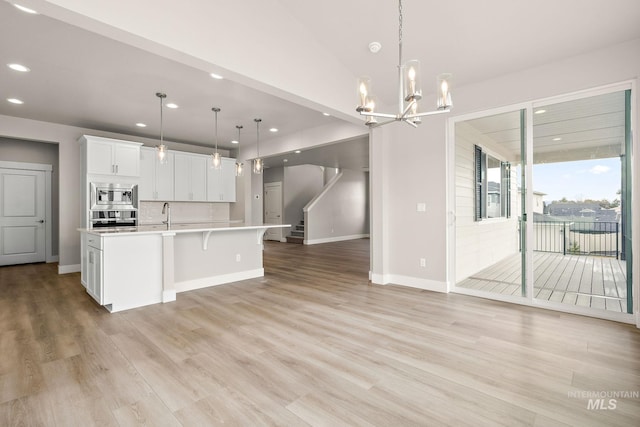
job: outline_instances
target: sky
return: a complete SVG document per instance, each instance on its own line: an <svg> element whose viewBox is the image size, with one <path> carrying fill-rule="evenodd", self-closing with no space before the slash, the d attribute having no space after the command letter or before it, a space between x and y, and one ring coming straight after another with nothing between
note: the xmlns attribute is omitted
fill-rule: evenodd
<svg viewBox="0 0 640 427"><path fill-rule="evenodd" d="M569 162L539 164L533 165L533 190L548 194L544 198L544 202L551 202L565 197L569 200L581 201L587 199L599 200L606 199L610 201L621 198L616 192L621 188L621 163L620 158L611 158L607 159L600 159Z"/></svg>

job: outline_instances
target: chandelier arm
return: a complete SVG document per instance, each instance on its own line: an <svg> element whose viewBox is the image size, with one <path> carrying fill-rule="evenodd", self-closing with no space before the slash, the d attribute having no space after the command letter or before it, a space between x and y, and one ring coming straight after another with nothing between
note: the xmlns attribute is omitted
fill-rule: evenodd
<svg viewBox="0 0 640 427"><path fill-rule="evenodd" d="M369 112L360 112L361 115L366 116L378 117L387 118L391 118L395 120L398 120L398 115L385 113Z"/></svg>
<svg viewBox="0 0 640 427"><path fill-rule="evenodd" d="M415 128L419 127L418 126L417 124L410 120L405 119L401 120L406 123Z"/></svg>
<svg viewBox="0 0 640 427"><path fill-rule="evenodd" d="M375 128L391 123L398 121L395 118L393 119L377 123L371 124L368 126L371 128Z"/></svg>
<svg viewBox="0 0 640 427"><path fill-rule="evenodd" d="M408 104L402 113L401 113L399 118L402 119L406 119L404 118L409 117L407 115L411 109L413 105L417 103L418 102L414 99Z"/></svg>
<svg viewBox="0 0 640 427"><path fill-rule="evenodd" d="M407 115L404 119L411 119L416 118L433 115L451 112L449 108L445 108L447 109L435 110L433 111L420 113Z"/></svg>

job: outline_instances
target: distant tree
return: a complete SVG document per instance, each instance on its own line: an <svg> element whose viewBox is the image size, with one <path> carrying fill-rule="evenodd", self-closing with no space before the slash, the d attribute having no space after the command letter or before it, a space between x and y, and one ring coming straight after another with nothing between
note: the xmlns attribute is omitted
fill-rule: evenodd
<svg viewBox="0 0 640 427"><path fill-rule="evenodd" d="M565 203L569 202L567 198L566 197L562 197L562 199L558 202Z"/></svg>

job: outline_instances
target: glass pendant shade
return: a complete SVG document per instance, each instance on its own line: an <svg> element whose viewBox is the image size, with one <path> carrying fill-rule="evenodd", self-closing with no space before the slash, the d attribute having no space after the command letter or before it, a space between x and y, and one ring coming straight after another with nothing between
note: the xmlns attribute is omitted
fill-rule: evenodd
<svg viewBox="0 0 640 427"><path fill-rule="evenodd" d="M236 162L235 167L236 165L236 177L240 177L243 176L244 170L244 164L241 162ZM243 125L236 125L236 128L238 132L238 136L237 141L239 145L238 147L237 158L240 159L240 147L241 133L241 129L243 129Z"/></svg>
<svg viewBox="0 0 640 427"><path fill-rule="evenodd" d="M437 81L437 109L446 109L452 107L451 90L451 81L452 75L449 73L443 73L438 76Z"/></svg>
<svg viewBox="0 0 640 427"><path fill-rule="evenodd" d="M263 169L263 160L259 158L257 158L253 160L253 173L256 174L261 174Z"/></svg>
<svg viewBox="0 0 640 427"><path fill-rule="evenodd" d="M221 166L221 158L220 153L216 151L216 152L213 153L211 157L211 166L216 169L219 169Z"/></svg>
<svg viewBox="0 0 640 427"><path fill-rule="evenodd" d="M375 112L375 107L376 101L375 97L369 95L366 99L365 105L367 113L368 112ZM365 124L369 125L378 123L377 119L375 117L371 116L365 116Z"/></svg>
<svg viewBox="0 0 640 427"><path fill-rule="evenodd" d="M404 80L404 97L405 101L420 100L422 97L422 91L420 81L420 62L417 60L412 60L405 63L403 76Z"/></svg>
<svg viewBox="0 0 640 427"><path fill-rule="evenodd" d="M167 157L168 151L166 145L162 144L158 146L156 146L157 157L159 164L164 165L166 164L168 160L168 155Z"/></svg>
<svg viewBox="0 0 640 427"><path fill-rule="evenodd" d="M358 78L357 83L358 95L359 103L356 111L369 111L367 106L368 100L372 97L371 88L371 82L370 78L365 76Z"/></svg>
<svg viewBox="0 0 640 427"><path fill-rule="evenodd" d="M163 102L167 95L161 92L157 92L156 95L160 101L160 145L156 146L157 159L160 165L165 165L168 161L168 147L164 144L163 129Z"/></svg>
<svg viewBox="0 0 640 427"><path fill-rule="evenodd" d="M256 152L257 158L253 160L253 165L252 170L254 174L261 174L263 169L263 161L260 157L260 149L259 145L260 141L260 134L259 130L262 119L258 118L255 118L254 121L256 124L257 139L256 140Z"/></svg>
<svg viewBox="0 0 640 427"><path fill-rule="evenodd" d="M217 107L213 107L212 110L214 112L215 118L214 132L215 138L215 151L211 157L211 167L215 169L221 169L221 157L218 151L218 113L222 110Z"/></svg>

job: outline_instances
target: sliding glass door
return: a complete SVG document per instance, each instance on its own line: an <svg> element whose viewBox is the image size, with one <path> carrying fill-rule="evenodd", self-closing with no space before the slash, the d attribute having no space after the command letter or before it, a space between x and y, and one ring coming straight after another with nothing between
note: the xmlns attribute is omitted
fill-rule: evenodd
<svg viewBox="0 0 640 427"><path fill-rule="evenodd" d="M607 313L632 313L631 276L631 165L630 90L622 89L572 97L561 101L533 103L520 108L487 115L479 115L454 121L455 149L455 225L454 290L458 292L588 314Z"/></svg>
<svg viewBox="0 0 640 427"><path fill-rule="evenodd" d="M517 298L525 296L524 279L524 240L523 227L522 166L524 134L524 111L515 110L455 123L455 146L456 160L455 164L456 216L456 286L474 294L481 293Z"/></svg>
<svg viewBox="0 0 640 427"><path fill-rule="evenodd" d="M626 92L618 91L557 103L536 105L533 110L533 154L532 159L534 200L542 199L542 208L534 210L533 225L533 297L540 300L615 312L627 312L630 295L627 289L627 250L625 242L630 219L624 209L628 201L629 175L627 169Z"/></svg>

